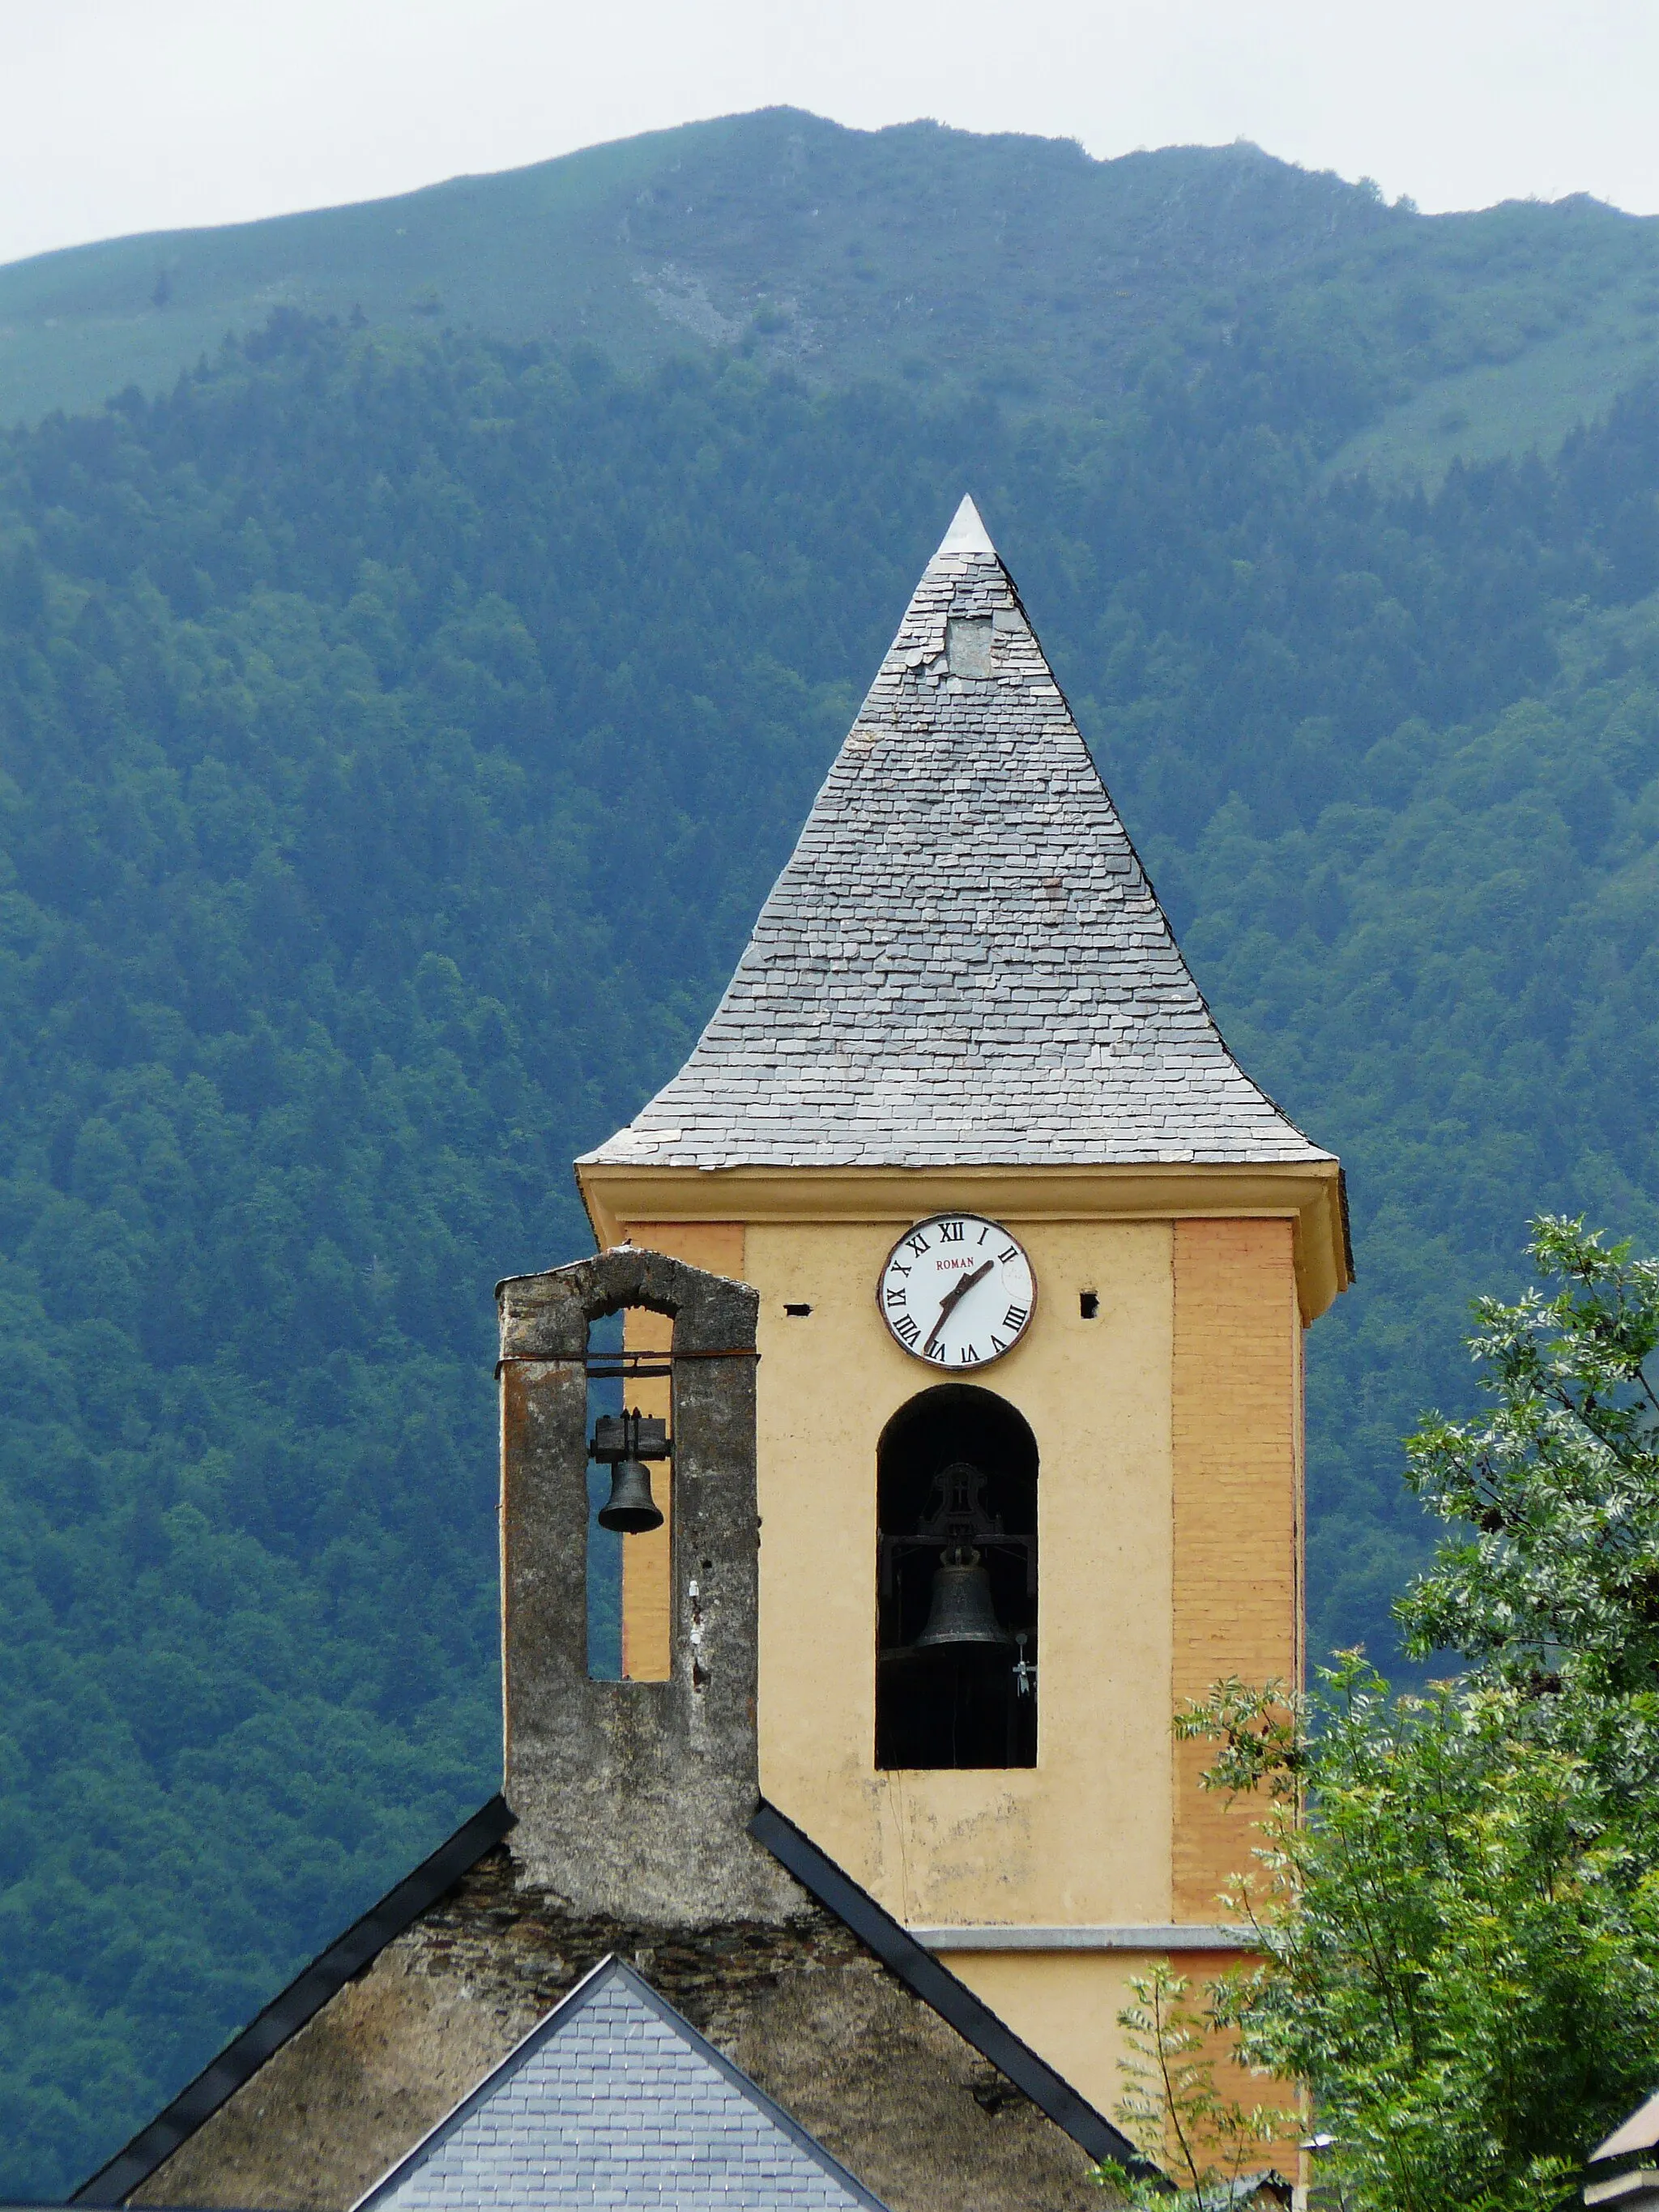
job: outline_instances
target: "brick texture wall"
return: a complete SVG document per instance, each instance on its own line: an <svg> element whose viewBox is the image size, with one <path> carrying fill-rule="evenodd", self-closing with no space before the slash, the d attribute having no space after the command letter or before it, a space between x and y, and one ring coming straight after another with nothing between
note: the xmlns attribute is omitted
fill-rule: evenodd
<svg viewBox="0 0 1659 2212"><path fill-rule="evenodd" d="M1274 1677L1297 1680L1302 1662L1302 1565L1300 1327L1288 1220L1190 1220L1176 1224L1173 1405L1174 1620L1172 1687L1176 1707L1230 1674L1256 1684ZM1199 1777L1212 1754L1203 1743L1177 1746L1172 1848L1174 1917L1203 1923L1222 1917L1217 1894L1231 1877L1249 1869L1249 1812L1200 1788Z"/></svg>

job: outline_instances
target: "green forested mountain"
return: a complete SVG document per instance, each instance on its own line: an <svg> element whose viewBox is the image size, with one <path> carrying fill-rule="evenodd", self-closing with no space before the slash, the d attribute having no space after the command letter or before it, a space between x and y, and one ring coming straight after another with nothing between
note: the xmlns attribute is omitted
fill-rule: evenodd
<svg viewBox="0 0 1659 2212"><path fill-rule="evenodd" d="M732 351L826 389L877 374L942 399L990 397L1016 411L1061 404L1103 416L1128 406L1154 356L1194 374L1240 358L1302 358L1305 373L1278 397L1292 411L1341 400L1340 464L1437 473L1448 461L1550 447L1659 357L1659 226L1583 198L1432 217L1330 174L1310 174L1249 146L1169 149L1095 161L1073 142L964 133L924 121L866 133L781 107L653 133L512 172L459 179L386 201L219 228L116 240L35 257L0 270L0 424L100 402L131 381L148 396L282 306L408 332L450 326L514 342L598 343L624 368Z"/></svg>
<svg viewBox="0 0 1659 2212"><path fill-rule="evenodd" d="M979 499L1235 1050L1351 1174L1360 1281L1310 1342L1315 1639L1389 1644L1388 1596L1419 1553L1396 1441L1423 1403L1465 1403L1464 1301L1511 1282L1528 1212L1580 1208L1651 1237L1659 1222L1653 1111L1659 867L1659 390L1643 383L1549 457L1453 465L1433 491L1340 465L1393 404L1386 285L1356 263L1289 302L1271 268L1231 321L1124 356L1109 404L1007 404L964 377L811 378L757 348L630 366L599 348L278 315L177 385L0 440L0 2190L49 2195L104 2155L311 1951L493 1787L495 1758L491 1284L586 1247L568 1165L673 1070L712 1003L923 563L963 489ZM1369 202L1354 250L1381 252L1395 216ZM1510 283L1545 283L1510 234Z"/></svg>

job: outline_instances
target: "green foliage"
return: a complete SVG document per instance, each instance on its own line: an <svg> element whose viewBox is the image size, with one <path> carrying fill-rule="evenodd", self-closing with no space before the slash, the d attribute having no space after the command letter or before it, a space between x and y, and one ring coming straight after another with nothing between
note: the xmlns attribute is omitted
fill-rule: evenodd
<svg viewBox="0 0 1659 2212"><path fill-rule="evenodd" d="M1366 2212L1446 2212L1474 2203L1500 2212L1552 2212L1594 2142L1650 2088L1659 2031L1659 1867L1650 1812L1634 1831L1617 1794L1588 1760L1533 1739L1510 1693L1455 1685L1399 1697L1356 1655L1348 1656L1304 1700L1227 1683L1183 1718L1183 1731L1220 1740L1213 1785L1277 1790L1265 1818L1260 1873L1229 1899L1253 1923L1267 1963L1225 1979L1211 1995L1214 2017L1237 2029L1245 2061L1310 2087L1321 2130L1334 2138L1321 2173ZM1279 1715L1293 1701L1296 1723L1287 1743Z"/></svg>
<svg viewBox="0 0 1659 2212"><path fill-rule="evenodd" d="M1211 2011L1188 2002L1189 1981L1159 1963L1150 1976L1130 1976L1133 2001L1117 2014L1129 2056L1120 2063L1127 2084L1116 2116L1148 2165L1137 2170L1114 2160L1102 2162L1095 2178L1139 2212L1157 2212L1171 2205L1170 2181L1185 2212L1229 2212L1240 2201L1240 2183L1262 2172L1267 2154L1289 2134L1293 2117L1261 2106L1248 2107L1225 2094L1217 2081L1218 2022Z"/></svg>
<svg viewBox="0 0 1659 2212"><path fill-rule="evenodd" d="M1659 1787L1659 1401L1645 1367L1659 1339L1659 1261L1632 1258L1628 1242L1608 1248L1579 1222L1548 1218L1538 1224L1533 1257L1562 1287L1551 1297L1533 1288L1514 1304L1481 1298L1474 1352L1490 1370L1499 1403L1484 1421L1426 1420L1411 1441L1408 1480L1441 1519L1469 1528L1468 1536L1441 1544L1433 1567L1407 1592L1400 1609L1412 1650L1456 1649L1507 1686L1528 1694L1547 1734L1582 1729L1587 1712L1597 1714L1596 1738L1615 1715L1625 1722L1616 1771L1628 1787Z"/></svg>
<svg viewBox="0 0 1659 2212"><path fill-rule="evenodd" d="M1401 1697L1356 1653L1321 1673L1311 1697L1225 1682L1177 1725L1219 1746L1208 1786L1267 1794L1261 1872L1232 1900L1256 1925L1267 1963L1224 1984L1215 2001L1251 2062L1308 2084L1333 2148L1333 2176L1360 2206L1441 2212L1476 2203L1507 2212L1549 2212L1600 2136L1650 2087L1659 2032L1659 1649L1652 1631L1654 1544L1659 1540L1659 1441L1643 1365L1659 1335L1659 1267L1557 1218L1536 1224L1531 1257L1559 1288L1481 1302L1474 1350L1498 1404L1486 1420L1427 1419L1410 1443L1411 1480L1450 1529L1400 1607L1414 1649L1451 1648L1470 1662L1461 1680Z"/></svg>
<svg viewBox="0 0 1659 2212"><path fill-rule="evenodd" d="M1642 1229L1659 1187L1650 1116L1659 891L1659 407L1638 394L1551 465L1453 472L1436 499L1320 484L1320 447L1285 418L1296 377L1322 439L1352 407L1345 339L1328 375L1267 326L1196 374L1149 359L1131 419L1025 419L904 389L816 392L755 360L623 375L602 355L435 336L410 344L283 316L152 404L137 397L0 442L0 1567L6 1611L0 1802L0 2084L8 2190L48 2196L106 2155L280 1981L495 1785L491 1282L585 1249L568 1166L673 1071L712 1004L944 520L964 488L980 495L1231 1038L1254 1073L1351 1167L1362 1286L1312 1339L1310 1477L1316 1635L1389 1642L1388 1596L1421 1557L1420 1511L1394 1477L1398 1439L1424 1394L1461 1409L1460 1310L1533 1205L1617 1204Z"/></svg>

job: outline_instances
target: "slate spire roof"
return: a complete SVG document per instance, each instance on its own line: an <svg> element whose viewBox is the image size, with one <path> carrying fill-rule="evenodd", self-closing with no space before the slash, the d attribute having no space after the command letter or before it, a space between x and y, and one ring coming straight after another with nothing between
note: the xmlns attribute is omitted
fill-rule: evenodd
<svg viewBox="0 0 1659 2212"><path fill-rule="evenodd" d="M1307 1162L1325 1159L1233 1062L1191 976L977 509L965 498L933 557L717 1009L683 1069L629 1124L580 1164L887 1166Z"/></svg>

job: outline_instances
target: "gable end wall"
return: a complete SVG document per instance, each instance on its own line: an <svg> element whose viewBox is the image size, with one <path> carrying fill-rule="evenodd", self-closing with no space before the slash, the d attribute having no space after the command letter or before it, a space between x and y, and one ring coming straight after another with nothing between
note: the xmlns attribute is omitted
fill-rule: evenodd
<svg viewBox="0 0 1659 2212"><path fill-rule="evenodd" d="M504 1846L492 1853L327 2005L127 2201L137 2205L268 2207L268 2212L343 2212L409 2151L606 1954L624 1959L894 2212L1099 2211L1101 2198L1080 2147L879 1962L842 1923L801 1894L801 1913L787 1925L744 1923L667 1930L570 1914L523 1881Z"/></svg>

